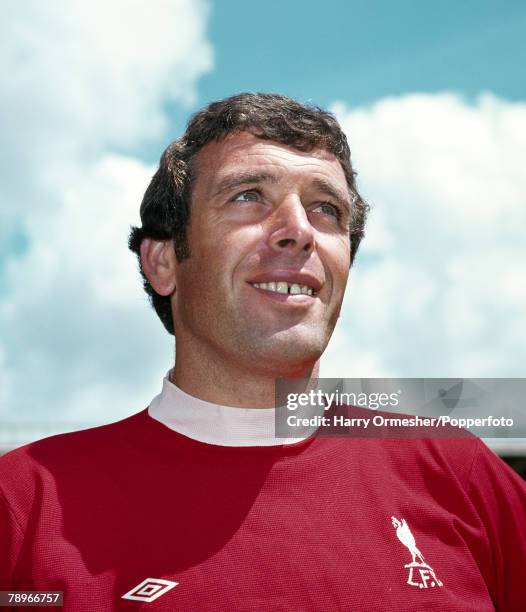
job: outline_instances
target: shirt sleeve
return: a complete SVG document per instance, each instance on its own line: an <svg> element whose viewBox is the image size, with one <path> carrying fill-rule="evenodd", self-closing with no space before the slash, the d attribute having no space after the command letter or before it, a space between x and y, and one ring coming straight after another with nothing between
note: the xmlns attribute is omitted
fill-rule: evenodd
<svg viewBox="0 0 526 612"><path fill-rule="evenodd" d="M7 500L0 489L0 590L7 590L13 587L13 576L15 567L22 544L23 538L22 531Z"/></svg>
<svg viewBox="0 0 526 612"><path fill-rule="evenodd" d="M489 564L493 569L493 575L489 581L495 604L497 610L507 612L526 609L526 483L513 470L482 442L480 441L468 484L468 493L485 527L486 533L491 545L492 557Z"/></svg>

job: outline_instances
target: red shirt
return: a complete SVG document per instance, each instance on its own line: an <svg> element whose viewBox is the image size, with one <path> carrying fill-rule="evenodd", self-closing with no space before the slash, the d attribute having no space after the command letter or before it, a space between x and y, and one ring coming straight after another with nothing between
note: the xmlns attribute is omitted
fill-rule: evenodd
<svg viewBox="0 0 526 612"><path fill-rule="evenodd" d="M257 611L449 611L526 611L526 488L523 481L478 439L399 439L315 438L294 445L273 447L222 447L195 441L165 427L143 411L115 424L45 439L16 450L0 458L0 590L64 590L64 610L81 611L106 610ZM134 591L139 601L122 597L148 579L165 580L168 584L152 582ZM139 600L158 595L150 604Z"/></svg>

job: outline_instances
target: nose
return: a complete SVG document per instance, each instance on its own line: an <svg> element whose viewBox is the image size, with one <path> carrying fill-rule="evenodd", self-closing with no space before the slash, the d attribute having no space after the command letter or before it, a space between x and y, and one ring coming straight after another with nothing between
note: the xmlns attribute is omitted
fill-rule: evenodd
<svg viewBox="0 0 526 612"><path fill-rule="evenodd" d="M273 227L269 238L271 247L276 251L282 252L286 250L292 253L309 252L314 248L315 241L313 228L308 218L307 213L298 196L290 196L281 203L273 216Z"/></svg>

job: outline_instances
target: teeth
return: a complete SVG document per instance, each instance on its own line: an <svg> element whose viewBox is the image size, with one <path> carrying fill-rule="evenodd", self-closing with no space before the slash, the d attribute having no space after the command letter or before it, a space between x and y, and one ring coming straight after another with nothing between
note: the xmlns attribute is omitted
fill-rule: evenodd
<svg viewBox="0 0 526 612"><path fill-rule="evenodd" d="M271 281L267 283L251 283L254 287L283 294L289 294L294 295L296 294L313 295L313 289L306 285L300 285L296 283L289 283L282 281Z"/></svg>

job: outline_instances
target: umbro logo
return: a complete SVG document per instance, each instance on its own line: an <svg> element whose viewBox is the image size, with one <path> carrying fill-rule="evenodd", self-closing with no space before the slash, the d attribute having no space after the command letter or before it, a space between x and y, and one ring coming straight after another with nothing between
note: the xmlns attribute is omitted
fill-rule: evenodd
<svg viewBox="0 0 526 612"><path fill-rule="evenodd" d="M163 595L171 589L178 585L180 583L161 579L147 578L124 595L121 597L124 599L147 602L151 602Z"/></svg>

